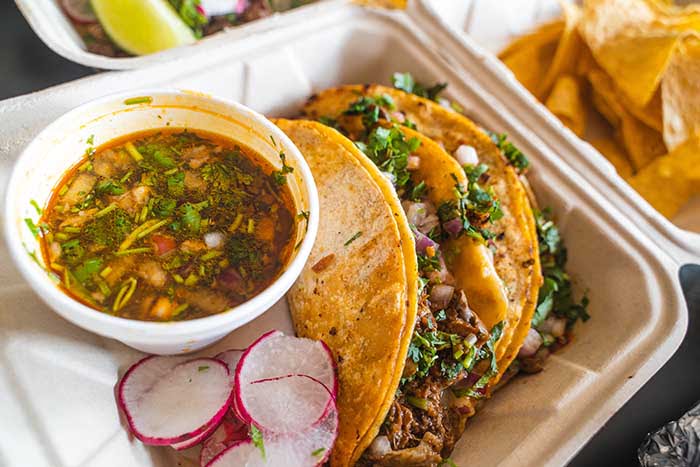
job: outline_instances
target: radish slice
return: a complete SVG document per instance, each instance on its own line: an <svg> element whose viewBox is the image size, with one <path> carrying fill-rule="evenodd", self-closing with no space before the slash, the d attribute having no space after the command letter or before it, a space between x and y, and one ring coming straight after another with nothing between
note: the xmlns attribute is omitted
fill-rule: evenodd
<svg viewBox="0 0 700 467"><path fill-rule="evenodd" d="M278 331L271 331L257 340L246 350L238 364L236 371L236 381L240 384L270 378L274 378L291 374L304 374L316 379L331 390L333 394L337 393L337 383L335 363L331 352L327 345L322 341L283 335Z"/></svg>
<svg viewBox="0 0 700 467"><path fill-rule="evenodd" d="M217 425L213 425L204 432L192 438L186 440L179 443L171 444L171 447L176 450L179 451L185 450L195 446L201 443L210 437L216 430L221 424Z"/></svg>
<svg viewBox="0 0 700 467"><path fill-rule="evenodd" d="M213 358L215 358L223 362L228 366L231 377L234 378L237 365L245 351L246 350L233 349L228 350L218 354Z"/></svg>
<svg viewBox="0 0 700 467"><path fill-rule="evenodd" d="M336 406L332 403L321 420L312 426L298 433L280 434L264 431L263 436L264 458L261 450L250 441L235 444L228 448L212 460L206 467L236 467L244 465L266 466L307 467L320 466L328 460L333 445L337 436L338 422ZM293 380L301 377L292 377Z"/></svg>
<svg viewBox="0 0 700 467"><path fill-rule="evenodd" d="M202 444L202 449L200 455L200 465L204 466L226 449L240 441L248 439L248 426L232 414L228 413L224 418L222 422L212 435Z"/></svg>
<svg viewBox="0 0 700 467"><path fill-rule="evenodd" d="M68 16L73 20L79 23L88 24L97 22L97 18L93 11L89 0L61 0L61 5Z"/></svg>
<svg viewBox="0 0 700 467"><path fill-rule="evenodd" d="M231 380L227 366L221 361L210 358L198 358L181 363L164 372L161 365L156 379L148 364L138 364L127 372L119 387L118 397L126 415L129 426L136 437L146 444L157 445L177 444L198 436L207 431L222 419L229 407L232 390Z"/></svg>
<svg viewBox="0 0 700 467"><path fill-rule="evenodd" d="M299 431L315 423L323 416L330 399L334 398L337 392L337 381L334 362L329 349L323 342L307 339L288 336L268 334L251 345L241 358L237 368L235 380L235 410L245 422L254 424L262 429L278 432ZM281 380L290 375L304 375L304 377Z"/></svg>
<svg viewBox="0 0 700 467"><path fill-rule="evenodd" d="M242 440L229 447L208 463L206 464L201 464L202 467L223 467L227 466L238 467L252 465L264 465L260 453L259 449L255 447L251 440ZM257 463L250 462L256 455L256 451L258 452L257 457L260 461Z"/></svg>

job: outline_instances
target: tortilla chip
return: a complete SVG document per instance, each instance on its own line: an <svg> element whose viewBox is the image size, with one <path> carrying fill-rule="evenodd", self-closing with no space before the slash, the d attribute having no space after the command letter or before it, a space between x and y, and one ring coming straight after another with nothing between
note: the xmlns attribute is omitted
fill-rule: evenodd
<svg viewBox="0 0 700 467"><path fill-rule="evenodd" d="M598 138L590 141L591 144L613 165L618 173L622 178L627 179L633 175L633 168L623 148L614 140L610 138Z"/></svg>
<svg viewBox="0 0 700 467"><path fill-rule="evenodd" d="M574 74L578 65L579 57L584 46L583 41L577 29L581 13L578 7L566 0L560 1L565 19L565 27L562 33L555 53L551 63L540 83L537 94L543 98L548 96L557 79L563 74Z"/></svg>
<svg viewBox="0 0 700 467"><path fill-rule="evenodd" d="M631 186L637 190L652 206L669 219L675 215L693 194L700 193L700 141L696 136L681 145L677 146L675 150L667 155L660 157L629 180Z"/></svg>
<svg viewBox="0 0 700 467"><path fill-rule="evenodd" d="M512 71L518 81L536 97L541 98L539 91L543 78L553 62L557 48L563 29L563 22L547 24L539 30L516 41L499 55L504 64Z"/></svg>
<svg viewBox="0 0 700 467"><path fill-rule="evenodd" d="M563 75L558 78L546 103L547 108L578 136L582 137L585 131L586 116L585 109L581 94L581 87L579 81L573 75Z"/></svg>
<svg viewBox="0 0 700 467"><path fill-rule="evenodd" d="M617 133L618 140L625 148L629 156L635 171L639 171L650 163L653 159L666 153L667 151L661 133L646 125L625 111L621 117L621 123Z"/></svg>
<svg viewBox="0 0 700 467"><path fill-rule="evenodd" d="M633 104L631 100L617 87L609 75L597 65L591 65L587 71L586 75L594 90L593 99L594 105L603 116L615 127L619 127L621 117L625 114L630 114L658 131L662 131L661 100L661 93L659 88L647 105L641 108Z"/></svg>
<svg viewBox="0 0 700 467"><path fill-rule="evenodd" d="M602 68L609 74L617 85L637 107L644 107L652 98L678 44L678 36L655 22L657 15L649 5L639 0L590 0L585 3L580 24L580 30L593 55Z"/></svg>
<svg viewBox="0 0 700 467"><path fill-rule="evenodd" d="M682 39L678 52L674 57L662 82L664 133L664 140L669 150L673 150L685 141L700 132L700 39L696 36L689 36Z"/></svg>
<svg viewBox="0 0 700 467"><path fill-rule="evenodd" d="M373 439L385 418L401 375L416 318L417 300L417 267L413 237L398 199L389 183L355 146L338 132L317 122L277 120L276 124L289 136L303 154L311 169L319 191L320 219L318 235L306 266L287 296L296 332L300 336L324 340L332 350L337 361L340 390L337 400L340 424L338 437L331 458L331 466L352 466L357 458L353 456L362 438L370 434L369 440ZM360 231L360 236L348 243ZM324 263L324 268L314 267Z"/></svg>

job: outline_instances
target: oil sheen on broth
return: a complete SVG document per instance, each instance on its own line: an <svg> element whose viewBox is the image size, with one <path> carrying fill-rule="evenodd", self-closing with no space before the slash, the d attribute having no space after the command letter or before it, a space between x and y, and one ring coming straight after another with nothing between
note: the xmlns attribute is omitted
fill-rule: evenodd
<svg viewBox="0 0 700 467"><path fill-rule="evenodd" d="M129 319L156 321L188 320L222 312L253 297L270 284L280 273L291 253L296 226L292 200L286 181L287 167L282 153L283 170L277 171L266 161L247 147L207 133L170 129L132 135L88 152L85 159L63 177L44 211L41 224L44 260L60 278L63 289L73 297L100 311Z"/></svg>

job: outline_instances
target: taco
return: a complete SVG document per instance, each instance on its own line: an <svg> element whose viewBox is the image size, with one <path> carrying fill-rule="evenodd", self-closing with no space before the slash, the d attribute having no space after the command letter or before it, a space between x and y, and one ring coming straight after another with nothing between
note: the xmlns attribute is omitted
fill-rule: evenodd
<svg viewBox="0 0 700 467"><path fill-rule="evenodd" d="M465 151L477 153L467 170L484 187L472 186L468 193L479 200L490 191L502 214L491 220L480 230L486 234L475 241L485 240L493 254L493 263L498 276L505 285L508 301L505 317L498 307L479 309L476 303L474 308L489 329L499 323L503 323L502 334L496 345L498 372L489 385L496 384L505 370L515 358L529 331L542 280L540 269L537 235L533 211L518 173L527 167L527 159L516 149L504 140L494 140L464 115L427 98L379 85L349 85L325 90L311 97L304 108L305 116L342 126L353 126L352 131L357 132L357 116L364 120L382 117L413 127L422 134L438 143L449 154L455 156ZM474 268L461 255L447 254L448 264L456 271L455 277L460 287L479 289L482 283L474 281ZM448 251L461 251L459 247L474 237L461 235Z"/></svg>
<svg viewBox="0 0 700 467"><path fill-rule="evenodd" d="M473 411L467 392L476 388L462 387L466 394L448 407L442 404L441 393L463 379L471 369L485 375L495 364L494 345L502 325L494 325L495 335L491 335L469 304L468 294L456 286L456 280L447 268L441 248L458 237L446 229L453 215L468 215L462 186L467 186L468 180L460 165L431 140L413 130L379 121L365 136L364 155L352 142L333 130L307 121L278 121L280 128L288 134L308 160L318 186L321 203L321 230L307 267L288 295L292 317L299 335L325 340L337 355L340 385L339 401L340 433L331 458L331 465L354 465L380 432L386 420L397 416L397 410L432 410L432 416L409 433L394 429L397 447L415 440L421 444L409 454L422 453L421 459L429 464L438 463L462 433L467 418ZM406 278L418 288L410 292L404 333L398 341L385 337L384 306L368 313L366 303L383 292L384 279L356 263L387 254L394 256L402 255L406 264L418 264ZM338 177L337 161L342 156L344 166L362 167L384 194L400 230L410 236L402 242L402 249L378 245L361 225L377 223L366 219L369 200L355 201L356 193L366 193L371 182L357 167L353 177ZM484 259L481 283L495 294L492 301L505 300L505 292L489 258L486 244L470 241L464 250L473 250L468 256ZM368 361L391 376L392 385L385 389L379 379L366 374ZM372 361L371 357L359 358L363 351L375 355L398 354L398 361ZM357 232L335 224L359 223ZM432 433L431 425L444 427L441 433ZM367 326L371 326L375 335L370 335ZM376 401L384 393L382 404ZM377 278L374 284L364 282ZM364 186L357 186L358 177Z"/></svg>

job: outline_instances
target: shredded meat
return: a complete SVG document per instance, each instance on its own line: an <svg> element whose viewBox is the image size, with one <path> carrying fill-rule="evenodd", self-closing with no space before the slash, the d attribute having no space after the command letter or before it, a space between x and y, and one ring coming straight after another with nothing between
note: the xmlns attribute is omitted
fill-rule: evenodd
<svg viewBox="0 0 700 467"><path fill-rule="evenodd" d="M465 397L457 398L449 389L462 386L470 387L476 381L464 368L450 379L441 372L440 364L435 364L425 377L412 379L402 386L399 394L393 402L380 432L380 436L386 436L392 449L388 454L367 450L359 465L370 466L436 466L450 454L463 431L467 420L474 412L473 403ZM422 335L434 329L466 338L474 339L477 348L488 341L489 333L476 315L470 310L464 291L457 289L445 309L439 321L435 315L439 310L432 311L428 293L424 291L419 300L416 331ZM404 369L403 377L410 379L418 369L409 356ZM452 351L449 349L438 353L440 362L453 363ZM423 405L419 408L411 403L411 399L419 399ZM482 371L478 366L473 371Z"/></svg>

